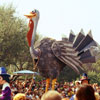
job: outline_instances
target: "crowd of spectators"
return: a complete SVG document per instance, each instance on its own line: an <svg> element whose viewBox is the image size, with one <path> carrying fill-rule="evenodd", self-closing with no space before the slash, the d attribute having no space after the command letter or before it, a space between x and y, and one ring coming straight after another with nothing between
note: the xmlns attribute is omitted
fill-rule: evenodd
<svg viewBox="0 0 100 100"><path fill-rule="evenodd" d="M22 93L26 94L27 98L30 98L30 100L32 99L33 100L39 100L41 97L45 92L45 84L46 84L45 80L38 82L37 82L34 80L32 84L31 84L31 80L24 81L22 80L16 80L15 82L11 83L12 97L13 97L18 93ZM75 89L74 91L75 88L73 83L65 82L59 82L61 83L57 82L55 84L55 90L62 94L63 97L71 97L74 93ZM51 88L50 86L49 91ZM30 86L31 85L31 89Z"/></svg>
<svg viewBox="0 0 100 100"><path fill-rule="evenodd" d="M31 80L24 81L22 80L16 80L15 82L11 83L12 99L16 94L21 93L25 94L27 98L27 100L40 100L42 96L45 92L45 84L46 84L45 80L38 82L37 82L34 80L32 84L31 83ZM81 85L80 81L76 81L74 82L59 82L61 83L57 82L55 84L55 90L59 92L61 94L62 98L68 98L70 99L76 92L80 86ZM93 83L95 84L90 84L93 88L96 93L100 94L100 88L97 83ZM51 90L51 87L48 89ZM30 87L30 83L31 85L31 89Z"/></svg>
<svg viewBox="0 0 100 100"><path fill-rule="evenodd" d="M84 100L96 100L100 100L99 98L100 92L100 86L96 83L92 84L88 83L90 82L90 79L86 79L88 78L84 79L83 79L71 82L56 82L55 85L55 91L57 92L52 91L55 93L58 92L61 96L62 100L78 100L82 100L83 97L83 99ZM46 100L42 97L45 93L46 81L44 80L40 81L36 81L34 78L32 82L32 79L27 79L29 80L17 80L11 83L10 84L11 90L11 94L12 100L24 100L24 99L15 99L19 96L23 98L25 97L25 99L26 100ZM94 95L96 97L93 99L86 99L86 98L90 98L91 97L93 98ZM50 92L52 86L50 86L49 89ZM75 98L73 99L71 98L73 97L75 96ZM47 99L50 100L52 99ZM86 97L85 99L84 98L85 97Z"/></svg>

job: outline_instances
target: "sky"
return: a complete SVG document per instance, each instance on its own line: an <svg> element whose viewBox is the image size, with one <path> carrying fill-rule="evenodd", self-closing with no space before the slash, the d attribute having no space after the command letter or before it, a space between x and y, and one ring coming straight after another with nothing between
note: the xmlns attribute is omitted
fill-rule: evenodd
<svg viewBox="0 0 100 100"><path fill-rule="evenodd" d="M44 36L50 37L58 40L62 38L61 37L65 35L68 37L71 29L72 29L75 34L77 34L79 33L81 29L83 29L85 34L87 34L89 31L90 29L92 32L92 36L93 34L94 40L95 40L100 44L100 9L100 0L0 0L0 5L4 5L6 6L12 3L12 4L16 9L16 15L19 16L24 19L28 22L28 19L25 18L24 14L28 14L34 9L38 9L40 13L40 17L37 29L37 32Z"/></svg>

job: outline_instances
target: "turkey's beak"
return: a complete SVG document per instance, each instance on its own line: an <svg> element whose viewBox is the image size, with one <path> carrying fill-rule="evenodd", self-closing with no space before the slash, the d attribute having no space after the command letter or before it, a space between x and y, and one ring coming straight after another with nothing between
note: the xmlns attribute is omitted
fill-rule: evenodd
<svg viewBox="0 0 100 100"><path fill-rule="evenodd" d="M35 13L29 12L31 13L23 16L27 16L25 17L32 19L30 18L36 17L37 14Z"/></svg>

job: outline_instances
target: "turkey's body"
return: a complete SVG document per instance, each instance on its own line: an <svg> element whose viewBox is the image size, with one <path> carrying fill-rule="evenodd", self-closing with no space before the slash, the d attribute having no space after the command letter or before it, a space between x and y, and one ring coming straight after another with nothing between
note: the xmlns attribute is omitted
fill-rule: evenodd
<svg viewBox="0 0 100 100"><path fill-rule="evenodd" d="M41 75L47 78L51 78L52 79L57 78L57 77L60 73L63 68L64 66L65 68L65 64L58 59L57 58L53 53L52 48L51 49L53 42L54 44L55 40L48 38L46 38L42 40L40 46L38 47L41 51L41 54L37 67L38 68Z"/></svg>

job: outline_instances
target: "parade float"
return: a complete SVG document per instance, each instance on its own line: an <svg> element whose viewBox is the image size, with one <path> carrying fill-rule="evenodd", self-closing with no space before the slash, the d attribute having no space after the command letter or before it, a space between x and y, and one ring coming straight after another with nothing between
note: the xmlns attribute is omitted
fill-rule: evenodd
<svg viewBox="0 0 100 100"><path fill-rule="evenodd" d="M46 78L46 91L48 91L48 89L50 82L50 78L52 81L52 89L54 89L55 84L56 80L60 73L63 69L65 67L71 67L75 72L79 73L79 68L82 69L83 69L82 65L85 63L92 63L96 62L96 56L99 51L100 51L97 43L93 38L91 33L85 35L81 33L77 34L79 35L70 34L68 39L63 39L59 41L57 41L54 39L48 38L44 38L44 39L40 41L39 46L35 48L34 45L35 40L36 32L37 27L39 18L40 16L39 11L35 9L29 14L25 15L28 19L29 17L29 30L27 34L27 38L30 49L30 53L32 57L33 61L38 69L40 74L44 77ZM51 15L52 17L52 14Z"/></svg>

